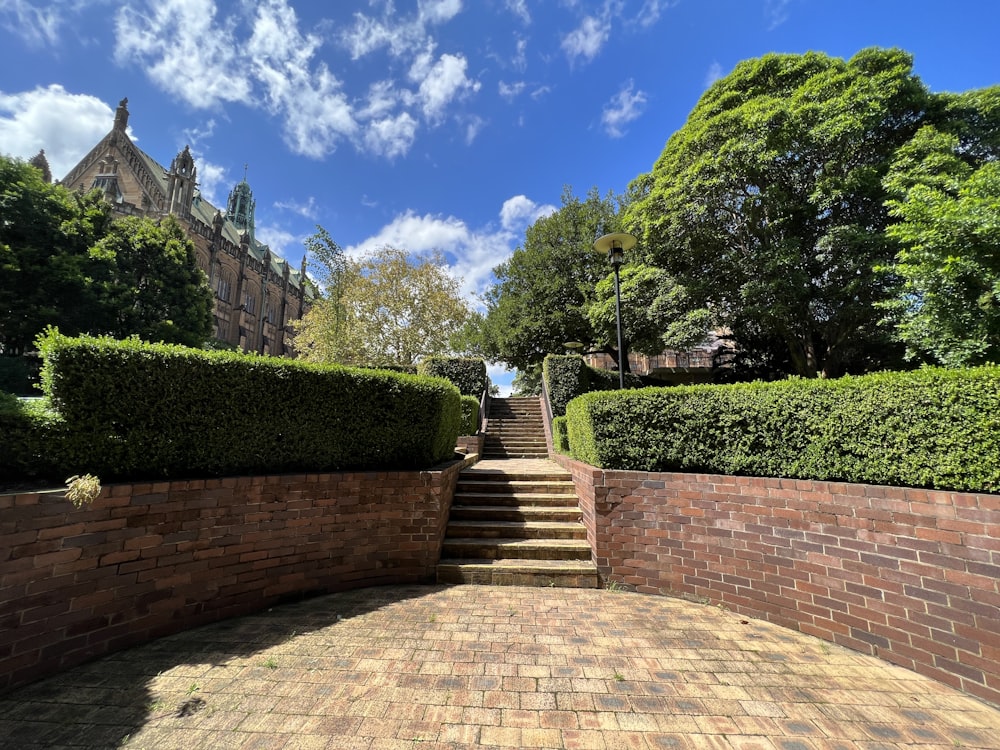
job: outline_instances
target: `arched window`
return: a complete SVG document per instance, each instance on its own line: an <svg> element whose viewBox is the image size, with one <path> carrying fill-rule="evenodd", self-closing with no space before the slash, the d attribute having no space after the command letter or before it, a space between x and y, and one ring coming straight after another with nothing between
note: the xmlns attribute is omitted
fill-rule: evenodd
<svg viewBox="0 0 1000 750"><path fill-rule="evenodd" d="M217 282L217 297L222 301L229 302L231 297L233 287L232 276L229 272L224 271L219 274Z"/></svg>

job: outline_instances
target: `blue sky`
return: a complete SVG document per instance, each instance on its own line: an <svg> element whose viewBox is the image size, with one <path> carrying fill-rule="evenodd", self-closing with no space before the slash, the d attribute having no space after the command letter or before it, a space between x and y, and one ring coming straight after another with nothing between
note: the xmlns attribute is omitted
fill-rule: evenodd
<svg viewBox="0 0 1000 750"><path fill-rule="evenodd" d="M771 52L821 51L845 58L867 46L901 47L915 55L915 71L933 91L961 91L1000 83L996 33L1000 26L1000 3L989 0L607 0L453 0L309 2L302 0L0 0L0 153L28 158L44 147L56 177L63 175L110 129L117 101L128 96L131 133L141 148L165 165L188 143L195 154L203 193L218 206L246 172L257 202L257 235L297 266L305 239L319 223L353 255L387 244L415 253L442 250L472 301L491 281L491 270L519 244L529 223L558 204L564 185L580 196L592 187L622 192L633 178L649 169L709 84L741 60ZM511 374L494 371L494 382L509 384Z"/></svg>

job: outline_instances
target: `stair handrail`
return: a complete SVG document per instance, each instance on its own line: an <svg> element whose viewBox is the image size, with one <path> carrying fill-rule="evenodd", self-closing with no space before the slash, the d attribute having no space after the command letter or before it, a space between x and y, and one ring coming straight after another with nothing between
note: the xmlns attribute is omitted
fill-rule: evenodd
<svg viewBox="0 0 1000 750"><path fill-rule="evenodd" d="M554 455L554 443L551 424L553 419L553 415L549 398L545 377L541 377L541 399L543 411L543 425L545 433L547 450L550 457Z"/></svg>
<svg viewBox="0 0 1000 750"><path fill-rule="evenodd" d="M487 427L489 406L490 406L490 394L491 382L487 376L486 384L480 400L479 421L479 434L485 433Z"/></svg>

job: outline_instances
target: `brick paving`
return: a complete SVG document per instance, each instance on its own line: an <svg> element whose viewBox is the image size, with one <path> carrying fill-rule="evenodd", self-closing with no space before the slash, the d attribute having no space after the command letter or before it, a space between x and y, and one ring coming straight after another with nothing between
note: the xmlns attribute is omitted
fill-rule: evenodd
<svg viewBox="0 0 1000 750"><path fill-rule="evenodd" d="M33 750L37 748L143 748L162 750L281 748L556 748L710 750L862 750L1000 748L1000 710L914 673L774 625L683 600L603 590L462 586L395 586L328 595L190 631L108 657L0 697L0 747Z"/></svg>

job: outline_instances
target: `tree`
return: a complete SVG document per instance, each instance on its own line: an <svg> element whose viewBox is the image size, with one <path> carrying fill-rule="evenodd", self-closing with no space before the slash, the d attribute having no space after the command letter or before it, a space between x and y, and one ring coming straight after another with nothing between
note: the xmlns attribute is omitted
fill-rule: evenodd
<svg viewBox="0 0 1000 750"><path fill-rule="evenodd" d="M88 332L97 312L96 292L89 280L93 264L87 250L105 233L110 222L110 209L97 192L86 194L72 193L63 187L46 183L40 170L19 160L0 156L0 354L17 355L30 349L34 337L48 326L56 326L69 335Z"/></svg>
<svg viewBox="0 0 1000 750"><path fill-rule="evenodd" d="M338 297L332 296L328 290L295 326L294 346L301 357L309 361L362 365L411 365L424 356L451 353L451 342L471 313L460 293L460 282L449 273L440 254L411 258L402 250L386 247L358 261L345 260L339 276L341 287ZM327 278L333 270L327 267Z"/></svg>
<svg viewBox="0 0 1000 750"><path fill-rule="evenodd" d="M591 345L597 339L587 312L595 297L595 286L610 272L606 258L592 249L597 236L618 229L618 199L610 194L603 198L593 188L582 201L565 188L562 197L562 207L553 214L540 218L528 228L523 245L517 248L509 259L494 269L497 281L485 294L487 313L483 325L483 350L487 359L504 362L524 372L540 366L546 354L563 351L565 342L577 340ZM609 343L603 350L617 358L616 346Z"/></svg>
<svg viewBox="0 0 1000 750"><path fill-rule="evenodd" d="M884 233L889 220L881 181L897 149L913 136L925 116L931 98L912 70L911 56L899 50L866 49L847 61L816 53L800 55L773 54L741 63L703 95L683 127L671 137L651 173L639 177L630 188L634 199L626 213L626 225L641 236L650 262L665 269L688 290L695 305L710 308L716 325L730 330L744 358L808 377L862 370L895 362L898 351L885 328L878 325L882 314L875 305L892 297L894 278L874 270L892 259L895 249Z"/></svg>
<svg viewBox="0 0 1000 750"><path fill-rule="evenodd" d="M908 357L951 366L966 366L998 361L1000 354L1000 162L996 161L1000 151L995 135L1000 134L1000 86L949 100L949 110L964 113L958 121L939 123L954 132L943 132L931 124L921 129L911 142L900 150L885 183L891 197L888 204L891 215L900 220L887 231L900 244L896 261L888 270L903 279L900 296L885 304L898 337L906 344ZM970 136L969 122L980 131ZM992 119L993 128L981 127Z"/></svg>
<svg viewBox="0 0 1000 750"><path fill-rule="evenodd" d="M199 348L208 340L212 330L213 299L205 274L197 267L194 245L186 236L181 226L171 215L158 223L148 218L127 217L114 221L106 235L89 252L97 267L94 272L100 307L99 318L89 325L90 332L105 333L121 339L135 334L146 341L173 343Z"/></svg>
<svg viewBox="0 0 1000 750"><path fill-rule="evenodd" d="M662 269L640 263L623 265L620 272L620 285L623 344L628 352L632 350L654 356L665 350L685 350L704 342L708 334L711 318L709 311L703 308L693 308L687 290L681 286ZM616 303L613 273L598 282L595 291L595 300L588 309L588 317L593 328L598 346L609 347L617 335Z"/></svg>

